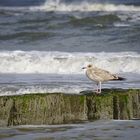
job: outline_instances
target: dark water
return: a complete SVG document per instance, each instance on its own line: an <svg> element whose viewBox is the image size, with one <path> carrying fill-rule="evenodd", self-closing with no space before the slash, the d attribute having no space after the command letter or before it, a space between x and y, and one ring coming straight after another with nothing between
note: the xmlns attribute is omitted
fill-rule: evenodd
<svg viewBox="0 0 140 140"><path fill-rule="evenodd" d="M140 50L139 43L140 45L140 6L133 6L137 3L134 0L132 5L124 5L123 3L120 5L115 4L111 5L112 2L107 4L100 3L100 5L96 5L93 1L92 3L87 1L84 4L80 1L72 2L69 4L66 2L58 0L50 0L40 6L38 4L35 8L33 5L30 7L5 7L1 6L0 11L0 50L8 50L12 51L17 50L29 51L33 50L44 51L82 52L99 52L103 51L107 52L128 51L132 51L139 52ZM130 2L128 0L127 4ZM22 0L19 1L22 3Z"/></svg>
<svg viewBox="0 0 140 140"><path fill-rule="evenodd" d="M39 5L43 4L46 0L1 0L0 3L1 6L28 6ZM108 2L108 3L121 4L132 4L136 5L140 4L140 1L138 0L86 0L89 2L105 3ZM60 0L60 2L70 3L75 2L80 2L85 0ZM56 1L58 0L54 0Z"/></svg>
<svg viewBox="0 0 140 140"><path fill-rule="evenodd" d="M1 0L0 2L0 6L29 6L40 5L44 3L46 1L44 0Z"/></svg>
<svg viewBox="0 0 140 140"><path fill-rule="evenodd" d="M35 140L111 140L129 140L127 139L135 140L139 140L140 121L98 121L96 122L89 122L77 124L60 125L46 126L23 126L7 128L0 128L0 139L3 140L28 140L26 139Z"/></svg>

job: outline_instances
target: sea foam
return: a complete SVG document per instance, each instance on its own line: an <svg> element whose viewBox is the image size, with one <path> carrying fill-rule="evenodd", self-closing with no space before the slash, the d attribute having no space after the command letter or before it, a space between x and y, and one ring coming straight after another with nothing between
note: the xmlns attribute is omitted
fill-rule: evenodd
<svg viewBox="0 0 140 140"><path fill-rule="evenodd" d="M82 67L87 65L88 64L92 64L97 65L95 66L111 71L109 72L118 73L125 73L129 72L136 73L140 73L140 54L138 54L134 52L130 52L112 53L101 52L99 53L82 53L74 52L76 53L60 52L55 52L35 51L26 52L24 51L4 51L0 52L0 73L35 73L56 74L83 74Z"/></svg>
<svg viewBox="0 0 140 140"><path fill-rule="evenodd" d="M77 3L79 2L75 2L69 3L61 2L61 0L47 0L43 5L35 7L31 7L31 10L35 10L52 11L69 11L67 12L76 11L83 11L81 12L90 11L140 11L140 7L139 6L129 5L124 5L122 4L118 5L107 3L103 3L87 2L88 1L81 2Z"/></svg>

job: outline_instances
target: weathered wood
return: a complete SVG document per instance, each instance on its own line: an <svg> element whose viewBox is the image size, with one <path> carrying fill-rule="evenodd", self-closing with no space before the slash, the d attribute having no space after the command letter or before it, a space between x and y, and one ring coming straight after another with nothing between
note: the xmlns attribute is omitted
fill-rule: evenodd
<svg viewBox="0 0 140 140"><path fill-rule="evenodd" d="M97 95L91 91L83 91L80 95L72 94L55 93L47 94L49 93L43 94L33 94L13 96L6 96L0 97L0 126L23 125L30 125L53 124L57 124L68 123L78 121L88 120L107 119L127 119L140 118L140 90L132 89L134 90L118 90L120 89L113 90L104 90L102 95Z"/></svg>

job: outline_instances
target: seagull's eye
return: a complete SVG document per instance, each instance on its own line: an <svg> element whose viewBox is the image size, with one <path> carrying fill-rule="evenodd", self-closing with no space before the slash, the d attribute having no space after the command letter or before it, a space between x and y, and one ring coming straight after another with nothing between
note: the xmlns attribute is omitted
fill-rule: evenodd
<svg viewBox="0 0 140 140"><path fill-rule="evenodd" d="M92 67L92 65L88 65L88 68Z"/></svg>

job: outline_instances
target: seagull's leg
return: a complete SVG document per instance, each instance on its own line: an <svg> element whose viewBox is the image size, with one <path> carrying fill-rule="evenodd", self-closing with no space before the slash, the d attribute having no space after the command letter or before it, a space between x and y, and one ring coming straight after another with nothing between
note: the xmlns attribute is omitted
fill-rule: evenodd
<svg viewBox="0 0 140 140"><path fill-rule="evenodd" d="M101 93L101 82L99 82L99 92L97 93Z"/></svg>
<svg viewBox="0 0 140 140"><path fill-rule="evenodd" d="M99 93L99 91L98 87L99 83L96 83L96 93Z"/></svg>

